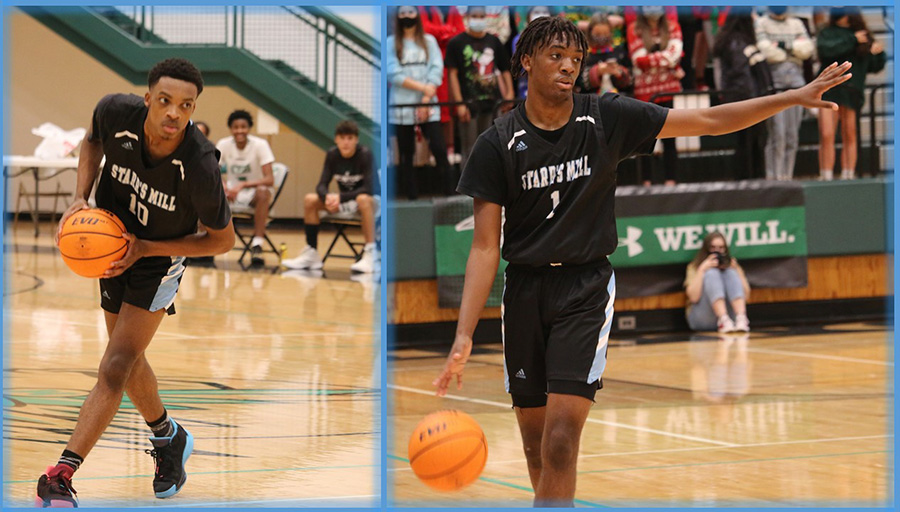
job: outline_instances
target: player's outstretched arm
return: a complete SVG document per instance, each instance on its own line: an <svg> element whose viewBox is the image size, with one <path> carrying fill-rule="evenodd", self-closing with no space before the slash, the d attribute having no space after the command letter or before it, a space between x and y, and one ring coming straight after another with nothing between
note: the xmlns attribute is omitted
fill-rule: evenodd
<svg viewBox="0 0 900 512"><path fill-rule="evenodd" d="M224 253L234 248L235 236L232 220L224 229L213 229L205 226L205 231L170 240L151 241L139 239L130 233L122 234L129 242L128 249L122 259L111 263L110 267L104 274L103 278L110 278L119 275L141 258L157 256L175 256L196 257L211 256Z"/></svg>
<svg viewBox="0 0 900 512"><path fill-rule="evenodd" d="M90 127L82 141L77 171L75 199L68 209L63 213L59 222L55 240L58 245L60 231L68 218L79 210L89 208L88 201L95 182L98 176L103 155L102 143L98 140L90 141L91 133Z"/></svg>
<svg viewBox="0 0 900 512"><path fill-rule="evenodd" d="M457 383L457 389L461 389L463 370L472 349L472 336L493 284L499 264L500 256L500 238L502 207L499 205L476 198L474 202L474 212L475 226L473 242L467 262L464 287L455 339L441 374L433 382L438 396L444 396L450 383L455 376Z"/></svg>
<svg viewBox="0 0 900 512"><path fill-rule="evenodd" d="M849 70L851 66L848 61L839 66L835 63L824 69L817 78L802 88L789 90L782 93L701 109L674 109L669 111L665 123L656 138L660 139L685 136L720 135L738 131L758 123L792 106L799 105L809 108L820 108L837 110L838 106L832 102L821 100L822 94L833 87L847 81L851 76Z"/></svg>

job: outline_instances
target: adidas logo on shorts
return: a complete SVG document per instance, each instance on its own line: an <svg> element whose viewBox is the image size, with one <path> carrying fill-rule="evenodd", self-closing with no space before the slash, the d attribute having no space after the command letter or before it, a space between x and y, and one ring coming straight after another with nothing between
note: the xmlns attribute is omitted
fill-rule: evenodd
<svg viewBox="0 0 900 512"><path fill-rule="evenodd" d="M529 148L528 147L521 139L515 147L516 152L520 152L525 150Z"/></svg>
<svg viewBox="0 0 900 512"><path fill-rule="evenodd" d="M129 150L133 150L133 147L131 141L126 141L120 146L123 147L125 149Z"/></svg>
<svg viewBox="0 0 900 512"><path fill-rule="evenodd" d="M525 372L524 374L524 369L520 369L515 375L516 378L525 379L526 379Z"/></svg>
<svg viewBox="0 0 900 512"><path fill-rule="evenodd" d="M102 297L107 299L110 300L111 300L111 298L109 294L108 294L106 290L105 289L102 293Z"/></svg>

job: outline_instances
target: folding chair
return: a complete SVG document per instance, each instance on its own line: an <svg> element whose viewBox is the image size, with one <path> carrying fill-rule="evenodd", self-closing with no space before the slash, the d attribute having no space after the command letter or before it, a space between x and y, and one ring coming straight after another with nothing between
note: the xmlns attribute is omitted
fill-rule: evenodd
<svg viewBox="0 0 900 512"><path fill-rule="evenodd" d="M361 217L359 213L338 213L326 213L319 218L322 223L328 223L332 225L336 228L336 232L330 245L322 259L323 265L329 257L353 259L355 261L359 259L362 255L362 250L365 246L365 242L352 241L344 231L349 227L361 227ZM343 240L349 248L352 254L333 253L335 246L339 240Z"/></svg>
<svg viewBox="0 0 900 512"><path fill-rule="evenodd" d="M236 235L242 246L234 249L242 251L238 261L244 268L243 260L250 252L253 235L254 215L255 210L253 206L238 206L232 205L232 216ZM274 205L279 198L285 184L289 169L286 165L277 162L272 165L274 181L273 188L275 192L270 202L268 211L270 214ZM269 248L263 247L263 253L272 253L278 256L280 262L281 254L266 233L264 237ZM266 218L266 226L268 226L272 219L270 215ZM241 231L247 229L251 230L250 234Z"/></svg>

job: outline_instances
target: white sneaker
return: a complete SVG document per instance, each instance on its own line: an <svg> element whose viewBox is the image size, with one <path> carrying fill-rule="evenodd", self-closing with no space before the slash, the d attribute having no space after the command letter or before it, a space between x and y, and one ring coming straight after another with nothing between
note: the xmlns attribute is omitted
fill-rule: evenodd
<svg viewBox="0 0 900 512"><path fill-rule="evenodd" d="M746 333L750 331L749 324L749 318L745 315L736 315L734 323L734 330L737 332L741 332Z"/></svg>
<svg viewBox="0 0 900 512"><path fill-rule="evenodd" d="M843 169L841 173L841 179L844 180L850 180L855 179L855 170L851 170Z"/></svg>
<svg viewBox="0 0 900 512"><path fill-rule="evenodd" d="M360 260L350 266L350 270L353 272L369 274L380 270L380 255L376 249L373 247L371 248L364 249L363 254Z"/></svg>
<svg viewBox="0 0 900 512"><path fill-rule="evenodd" d="M723 315L725 316L720 317L717 324L719 333L728 333L733 332L737 329L733 320L727 315Z"/></svg>
<svg viewBox="0 0 900 512"><path fill-rule="evenodd" d="M283 260L282 265L287 268L295 270L302 270L306 269L317 270L323 267L322 261L316 249L308 245L303 250L298 257L290 259Z"/></svg>

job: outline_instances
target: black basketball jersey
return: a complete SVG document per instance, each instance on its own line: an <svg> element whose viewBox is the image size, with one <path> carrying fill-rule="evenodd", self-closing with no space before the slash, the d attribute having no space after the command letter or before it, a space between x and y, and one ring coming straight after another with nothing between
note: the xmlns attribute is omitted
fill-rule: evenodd
<svg viewBox="0 0 900 512"><path fill-rule="evenodd" d="M93 113L91 140L100 140L106 158L95 196L98 207L112 211L122 220L128 231L140 239L159 240L178 238L196 232L198 220L212 229L223 229L229 224L231 213L224 193L218 162L218 150L190 123L187 127L183 140L173 153L158 161L151 162L143 147L145 138L143 127L148 111L141 97L128 94L114 94L102 98Z"/></svg>
<svg viewBox="0 0 900 512"><path fill-rule="evenodd" d="M520 107L497 119L492 127L480 136L462 176L458 191L505 206L503 258L511 263L540 266L558 263L579 264L600 261L616 249L617 239L614 211L617 166L620 161L635 154L650 152L666 117L667 109L614 94L600 96L576 94L570 120L550 143L525 117L525 107Z"/></svg>

